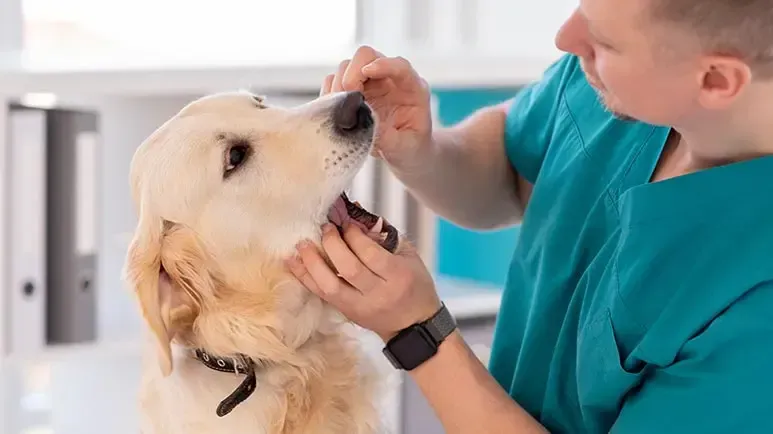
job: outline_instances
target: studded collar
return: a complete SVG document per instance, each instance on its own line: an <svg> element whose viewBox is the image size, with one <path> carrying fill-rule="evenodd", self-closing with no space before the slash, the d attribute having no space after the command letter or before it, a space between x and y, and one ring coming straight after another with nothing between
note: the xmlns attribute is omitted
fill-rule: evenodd
<svg viewBox="0 0 773 434"><path fill-rule="evenodd" d="M194 359L195 358L208 368L225 373L232 373L236 375L244 375L245 379L233 392L220 402L216 410L217 416L222 417L230 413L235 407L249 398L256 389L257 385L257 381L254 361L246 356L240 355L230 358L226 358L216 357L200 349L196 349L192 351Z"/></svg>

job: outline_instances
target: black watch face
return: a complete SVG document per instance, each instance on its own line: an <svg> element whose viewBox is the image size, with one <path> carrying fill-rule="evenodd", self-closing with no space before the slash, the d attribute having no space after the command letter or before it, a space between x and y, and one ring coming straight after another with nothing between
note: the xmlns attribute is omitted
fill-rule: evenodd
<svg viewBox="0 0 773 434"><path fill-rule="evenodd" d="M411 370L418 366L431 357L436 353L437 349L431 336L421 327L415 326L408 329L395 337L387 346L393 358L406 370Z"/></svg>

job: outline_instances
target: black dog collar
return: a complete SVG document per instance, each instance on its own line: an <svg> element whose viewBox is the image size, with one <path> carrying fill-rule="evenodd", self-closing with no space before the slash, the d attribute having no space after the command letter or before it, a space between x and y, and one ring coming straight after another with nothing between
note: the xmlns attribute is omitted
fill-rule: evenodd
<svg viewBox="0 0 773 434"><path fill-rule="evenodd" d="M255 370L255 363L249 358L241 355L234 359L226 359L213 356L200 349L195 349L193 353L195 358L209 368L220 372L233 373L239 375L247 375L244 380L231 394L221 401L216 410L217 416L222 417L228 414L238 405L250 397L257 387L257 382Z"/></svg>

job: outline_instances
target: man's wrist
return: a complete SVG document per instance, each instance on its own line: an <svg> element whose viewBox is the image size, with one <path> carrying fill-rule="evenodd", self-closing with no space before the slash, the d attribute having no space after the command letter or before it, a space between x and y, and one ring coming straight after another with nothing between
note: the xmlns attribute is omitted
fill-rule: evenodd
<svg viewBox="0 0 773 434"><path fill-rule="evenodd" d="M383 158L390 171L399 179L404 182L410 182L414 180L421 179L428 175L432 174L436 168L434 164L437 160L437 156L439 150L438 137L443 137L448 133L441 131L433 131L428 137L420 142L413 145L414 151L411 153L403 152L399 158Z"/></svg>
<svg viewBox="0 0 773 434"><path fill-rule="evenodd" d="M446 337L438 346L438 350L437 354L412 371L415 373L432 367L431 366L442 359L444 353L451 352L459 352L461 348L466 352L469 350L466 342L459 329L457 328Z"/></svg>
<svg viewBox="0 0 773 434"><path fill-rule="evenodd" d="M397 330L387 331L381 331L375 332L381 339L383 343L386 343L393 338L406 329L410 327L430 320L433 316L437 314L439 310L443 307L443 303L439 300L436 305L431 311L428 307L425 314L419 316L419 318L402 328Z"/></svg>

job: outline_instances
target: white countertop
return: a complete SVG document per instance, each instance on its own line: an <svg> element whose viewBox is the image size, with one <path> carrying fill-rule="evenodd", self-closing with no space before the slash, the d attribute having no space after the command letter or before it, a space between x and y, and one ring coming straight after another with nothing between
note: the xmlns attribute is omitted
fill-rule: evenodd
<svg viewBox="0 0 773 434"><path fill-rule="evenodd" d="M502 291L500 287L493 285L482 285L478 283L448 278L441 276L436 276L435 281L438 292L451 313L459 320L479 318L495 317L498 312L501 301Z"/></svg>
<svg viewBox="0 0 773 434"><path fill-rule="evenodd" d="M18 52L0 52L0 94L15 96L30 93L55 93L63 95L148 96L188 95L246 86L262 93L281 92L316 92L324 76L335 71L340 61L351 56L354 51L337 49L326 52L301 53L297 52L264 55L259 58L175 58L127 53L78 54L59 58L49 56L34 58ZM539 78L545 69L555 58L551 56L540 58L469 55L433 55L417 53L398 53L407 58L431 86L445 88L519 86Z"/></svg>
<svg viewBox="0 0 773 434"><path fill-rule="evenodd" d="M141 357L138 344L132 343L110 344L76 346L60 349L52 349L43 354L23 359L13 358L0 362L0 434L138 434L136 394L139 386Z"/></svg>

